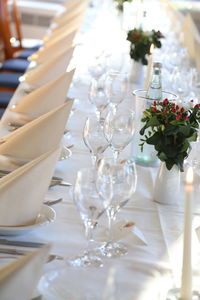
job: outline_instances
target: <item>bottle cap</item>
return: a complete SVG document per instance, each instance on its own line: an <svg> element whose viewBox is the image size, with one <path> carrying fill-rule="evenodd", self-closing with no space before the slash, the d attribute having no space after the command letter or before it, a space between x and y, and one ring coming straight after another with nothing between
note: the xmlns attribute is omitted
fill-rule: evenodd
<svg viewBox="0 0 200 300"><path fill-rule="evenodd" d="M153 68L157 68L161 69L162 67L162 63L158 62L154 62L153 67Z"/></svg>

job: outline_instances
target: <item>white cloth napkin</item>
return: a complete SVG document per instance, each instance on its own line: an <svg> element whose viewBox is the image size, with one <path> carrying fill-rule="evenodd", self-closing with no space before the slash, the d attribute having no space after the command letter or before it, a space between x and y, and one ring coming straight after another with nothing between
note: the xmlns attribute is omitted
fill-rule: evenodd
<svg viewBox="0 0 200 300"><path fill-rule="evenodd" d="M50 249L50 245L46 245L42 247L29 253L6 265L0 269L0 296L2 300L30 300L42 274L43 265L47 259Z"/></svg>
<svg viewBox="0 0 200 300"><path fill-rule="evenodd" d="M61 26L56 28L56 30L52 31L50 29L44 37L43 40L45 44L50 40L52 40L59 37L64 35L65 36L69 34L75 30L79 30L80 27L83 21L82 18L79 18L77 19L73 21L73 20L65 26Z"/></svg>
<svg viewBox="0 0 200 300"><path fill-rule="evenodd" d="M42 204L54 171L55 165L57 161L58 157L60 153L60 147L50 152L45 153L42 155L18 168L0 179L0 226L19 226L23 225L34 224L35 220L41 209Z"/></svg>
<svg viewBox="0 0 200 300"><path fill-rule="evenodd" d="M37 66L35 69L31 70L28 72L23 76L22 77L22 81L31 86L36 88L40 87L45 84L54 79L65 72L66 72L69 63L73 54L74 48L75 47L72 47L58 55L55 55L55 57L49 61Z"/></svg>
<svg viewBox="0 0 200 300"><path fill-rule="evenodd" d="M135 224L135 223L131 221L129 222L125 220L121 220L113 224L112 229L112 241L117 241L127 239L135 244L140 245L147 245L147 242L142 232ZM104 241L107 233L107 229L99 233L98 239L102 239Z"/></svg>
<svg viewBox="0 0 200 300"><path fill-rule="evenodd" d="M42 154L53 149L53 148L59 144L63 135L65 128L71 109L74 100L68 100L66 104L61 105L53 110L28 123L10 134L4 137L5 142L0 145L0 154L19 158L24 159L33 159Z"/></svg>
<svg viewBox="0 0 200 300"><path fill-rule="evenodd" d="M88 3L88 0L70 0L66 1L63 5L67 10L72 10L76 9L76 7L81 5L83 2Z"/></svg>
<svg viewBox="0 0 200 300"><path fill-rule="evenodd" d="M63 37L53 40L45 45L41 48L35 53L28 58L29 61L33 61L39 64L42 63L44 63L46 61L47 55L50 56L55 55L56 51L57 53L59 48L59 53L60 53L62 49L66 49L66 50L73 46L73 42L77 32L76 30L71 33Z"/></svg>
<svg viewBox="0 0 200 300"><path fill-rule="evenodd" d="M75 70L69 71L71 72L66 72L48 83L37 89L31 93L20 99L20 101L15 107L10 109L10 110L15 112L27 114L31 117L34 118L46 113L62 104L66 101L66 96L71 82L74 74Z"/></svg>
<svg viewBox="0 0 200 300"><path fill-rule="evenodd" d="M68 10L60 15L61 16L58 16L53 19L51 27L54 26L62 25L66 24L73 19L74 19L83 14L84 14L85 11L87 7L87 3L85 2L83 2L83 3L71 10Z"/></svg>

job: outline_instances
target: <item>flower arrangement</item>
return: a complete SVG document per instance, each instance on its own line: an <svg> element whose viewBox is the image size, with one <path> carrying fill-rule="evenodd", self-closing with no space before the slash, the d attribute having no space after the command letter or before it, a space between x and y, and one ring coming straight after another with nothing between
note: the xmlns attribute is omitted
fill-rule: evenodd
<svg viewBox="0 0 200 300"><path fill-rule="evenodd" d="M121 11L123 11L123 3L126 2L132 2L132 0L115 0L113 1L117 2L117 9Z"/></svg>
<svg viewBox="0 0 200 300"><path fill-rule="evenodd" d="M150 48L152 44L157 48L161 48L162 44L161 45L160 39L164 37L160 31L154 31L156 30L148 31L143 31L141 27L138 29L134 28L133 30L129 30L127 34L127 40L131 43L130 46L130 57L136 61L140 61L143 65L147 65L148 63L147 55L150 55Z"/></svg>
<svg viewBox="0 0 200 300"><path fill-rule="evenodd" d="M189 152L191 148L190 143L197 140L200 118L200 104L193 105L193 101L191 100L187 109L169 101L166 99L161 102L155 100L152 105L143 112L143 118L140 120L145 124L140 131L140 134L145 137L141 139L142 143L140 145L142 152L144 144L145 143L153 145L157 153L158 158L162 161L166 163L167 170L170 170L176 164L182 173L184 170L183 163L184 165L184 159L188 157Z"/></svg>

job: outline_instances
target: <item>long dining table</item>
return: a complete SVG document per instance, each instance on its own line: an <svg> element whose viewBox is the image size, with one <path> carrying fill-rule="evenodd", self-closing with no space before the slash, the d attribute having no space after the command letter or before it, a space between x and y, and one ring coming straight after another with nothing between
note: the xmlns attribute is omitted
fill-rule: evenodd
<svg viewBox="0 0 200 300"><path fill-rule="evenodd" d="M144 237L144 242L136 238L133 232L123 236L121 240L128 248L128 253L122 257L114 258L103 258L103 268L76 268L68 265L68 259L82 253L87 245L84 233L84 227L79 214L73 202L73 186L78 169L92 166L90 154L83 141L83 128L87 115L95 113L94 108L88 99L88 90L91 78L88 68L92 51L94 35L100 35L100 41L108 42L106 46L109 51L113 42L107 37L113 37L114 47L120 44L113 31L115 27L109 28L112 17L105 0L101 6L97 1L93 1L93 6L88 7L82 27L78 35L77 44L71 65L76 67L76 72L67 97L75 98L71 114L67 124L68 134L64 137L66 142L73 145L69 157L57 162L54 175L61 177L66 181L71 183L72 187L56 186L49 189L46 195L47 200L59 198L64 199L59 203L51 207L56 211L56 219L47 225L39 227L32 231L21 234L23 235L8 237L13 240L32 241L52 244L51 252L64 258L61 260L54 260L45 264L43 275L38 287L38 292L46 300L57 299L81 299L128 300L167 299L167 293L171 288L180 287L182 260L183 222L183 206L184 194L180 200L180 205L163 205L155 202L153 198L154 184L158 168L148 167L137 165L137 171L138 177L136 190L129 202L118 213L116 222L120 221L133 222ZM198 228L200 219L198 203L198 187L195 194L196 204L194 215L193 230L194 237L193 246L194 270L193 268L193 284L198 290L200 274L200 246L195 229ZM24 94L24 84L21 83L15 93L0 123L0 137L2 138L9 133L8 121L15 115L8 109L16 104ZM107 227L107 217L105 213L100 219L97 227L94 232L95 240L100 243L105 239L105 231ZM141 87L140 83L131 83L126 101L134 106L132 92L135 88ZM114 64L119 64L116 47L115 49L116 59L111 51L110 60ZM128 145L122 156L131 157L131 145ZM124 66L127 67L125 50L122 48ZM106 27L109 31L103 39L101 35ZM62 273L58 280L53 280L58 271ZM117 23L118 18L115 14L112 21ZM121 26L115 24L118 31ZM123 38L125 31L120 31Z"/></svg>

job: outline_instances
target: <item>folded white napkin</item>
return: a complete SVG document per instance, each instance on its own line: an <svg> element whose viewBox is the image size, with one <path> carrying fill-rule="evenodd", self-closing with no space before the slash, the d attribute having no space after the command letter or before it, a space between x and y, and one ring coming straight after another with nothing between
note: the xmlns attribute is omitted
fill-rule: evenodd
<svg viewBox="0 0 200 300"><path fill-rule="evenodd" d="M55 57L49 61L37 66L36 68L27 72L21 77L21 81L23 81L27 84L31 86L36 88L40 87L45 84L54 79L65 72L66 72L69 63L73 54L74 48L75 47L72 47L58 55L55 55Z"/></svg>
<svg viewBox="0 0 200 300"><path fill-rule="evenodd" d="M66 24L73 19L77 18L80 15L84 14L85 10L86 10L87 6L86 2L83 2L83 3L76 7L72 10L68 10L60 15L61 16L58 16L53 19L51 27L54 26L64 24L62 25Z"/></svg>
<svg viewBox="0 0 200 300"><path fill-rule="evenodd" d="M59 144L63 135L65 128L71 109L74 100L68 100L66 104L61 105L53 110L45 114L21 127L15 131L4 137L5 142L2 144L0 144L0 154L9 156L16 157L23 159L33 159L42 154L53 149L53 148Z"/></svg>
<svg viewBox="0 0 200 300"><path fill-rule="evenodd" d="M37 89L31 93L20 99L20 101L14 108L10 108L10 110L18 113L22 113L27 114L31 117L34 118L46 113L64 103L66 100L67 93L74 74L75 70L69 71L71 72L66 72L48 83Z"/></svg>
<svg viewBox="0 0 200 300"><path fill-rule="evenodd" d="M43 38L43 40L45 44L50 40L52 40L59 37L64 35L65 36L69 34L75 30L79 30L80 27L83 21L82 18L78 18L78 21L77 18L74 22L73 20L65 26L62 26L55 29L57 30L52 31L48 31L46 35Z"/></svg>
<svg viewBox="0 0 200 300"><path fill-rule="evenodd" d="M43 265L47 259L50 249L50 245L46 245L36 250L32 251L27 254L8 264L1 268L0 269L0 296L2 300L30 300L42 274Z"/></svg>
<svg viewBox="0 0 200 300"><path fill-rule="evenodd" d="M63 4L64 7L68 10L72 10L76 9L76 7L80 5L84 2L84 3L88 3L88 0L69 0L64 3Z"/></svg>
<svg viewBox="0 0 200 300"><path fill-rule="evenodd" d="M18 226L34 224L37 217L41 209L42 204L54 171L55 165L58 159L60 152L60 147L55 150L45 153L42 155L18 168L0 179L0 226Z"/></svg>
<svg viewBox="0 0 200 300"><path fill-rule="evenodd" d="M66 39L71 35L72 35L74 32L76 36L78 29L76 28L73 30L65 31L59 34L60 35L56 35L52 36L52 34L50 39L49 36L44 37L45 40L43 44L44 49L47 49L45 48L50 47L60 42L65 40Z"/></svg>
<svg viewBox="0 0 200 300"><path fill-rule="evenodd" d="M54 41L53 39L51 44L50 41L40 49L28 58L29 61L33 61L39 64L42 63L44 63L46 61L47 55L51 57L54 55L55 55L56 52L61 53L62 49L64 49L66 50L73 46L73 42L76 34L77 33L76 30L71 33L67 35L62 38L62 37L55 40Z"/></svg>
<svg viewBox="0 0 200 300"><path fill-rule="evenodd" d="M121 220L114 224L113 225L111 231L112 229L112 240L114 241L118 241L123 239L127 239L134 243L138 245L147 245L147 242L141 230L137 227L136 226L134 222L128 222L124 220ZM106 232L108 230L104 230L100 233L99 237L100 239L105 240Z"/></svg>

